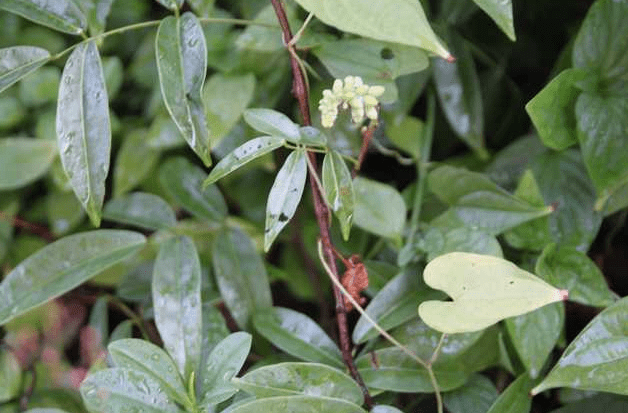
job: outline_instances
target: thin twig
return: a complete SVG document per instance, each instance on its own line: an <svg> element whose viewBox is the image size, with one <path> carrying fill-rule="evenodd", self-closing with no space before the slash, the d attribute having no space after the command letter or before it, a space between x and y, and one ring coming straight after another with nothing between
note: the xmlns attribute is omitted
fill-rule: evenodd
<svg viewBox="0 0 628 413"><path fill-rule="evenodd" d="M300 63L292 42L293 37L283 5L281 0L271 0L276 15L282 30L283 41L290 54L290 61L293 77L293 87L292 92L297 100L302 121L304 126L311 126L311 120L309 108L308 90L303 67ZM373 405L373 401L368 390L355 365L351 352L351 345L347 322L347 316L341 291L334 285L333 290L336 303L336 318L338 326L340 346L344 361L354 379L360 387L363 393L366 407L370 410ZM313 197L315 213L320 232L320 236L324 240L326 261L333 274L338 274L329 231L329 221L330 217L329 210L323 200L323 196L314 179L310 179L310 185ZM316 165L316 154L308 152L308 160L311 165Z"/></svg>

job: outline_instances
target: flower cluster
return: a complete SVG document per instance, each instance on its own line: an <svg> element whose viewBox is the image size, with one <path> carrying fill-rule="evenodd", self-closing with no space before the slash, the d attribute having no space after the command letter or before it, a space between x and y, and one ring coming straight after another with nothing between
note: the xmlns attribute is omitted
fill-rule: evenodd
<svg viewBox="0 0 628 413"><path fill-rule="evenodd" d="M328 128L332 127L338 115L338 107L341 106L343 110L351 106L351 115L354 123L359 123L363 121L367 118L376 121L378 117L378 112L377 107L379 103L377 97L381 96L385 90L383 86L371 86L364 84L361 78L357 76L347 76L344 80L336 79L331 90L327 89L323 91L323 97L319 103L319 109L321 112L321 122L323 127Z"/></svg>

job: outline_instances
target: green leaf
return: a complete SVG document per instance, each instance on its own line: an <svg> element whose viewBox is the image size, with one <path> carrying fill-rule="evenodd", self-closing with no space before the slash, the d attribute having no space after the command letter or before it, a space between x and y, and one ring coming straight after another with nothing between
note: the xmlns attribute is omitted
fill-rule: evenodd
<svg viewBox="0 0 628 413"><path fill-rule="evenodd" d="M380 404L375 406L369 411L372 413L403 413L403 412L395 407L386 405L382 405Z"/></svg>
<svg viewBox="0 0 628 413"><path fill-rule="evenodd" d="M207 68L207 51L205 37L198 19L191 12L186 12L179 19L169 15L161 21L156 37L155 51L161 91L166 108L188 144L200 158L206 166L210 166L212 162L210 153L209 140L209 134L205 108L201 95ZM171 0L172 7L177 7Z"/></svg>
<svg viewBox="0 0 628 413"><path fill-rule="evenodd" d="M316 146L327 146L328 139L326 135L318 129L314 127L310 126L299 127L300 134L300 138L299 142L305 145Z"/></svg>
<svg viewBox="0 0 628 413"><path fill-rule="evenodd" d="M15 46L6 48L0 49L0 92L5 90L18 81L45 64L50 59L50 53L46 50L38 47L28 46Z"/></svg>
<svg viewBox="0 0 628 413"><path fill-rule="evenodd" d="M434 372L441 391L449 391L464 385L471 373L488 367L495 364L495 356L491 352L494 346L496 350L495 330L484 333L473 333L449 335L445 337L440 355L434 366ZM392 346L376 350L358 357L356 361L356 365L366 384L374 388L399 392L414 392L432 393L434 389L429 375L425 368L397 347ZM391 332L394 337L409 349L425 360L431 357L440 339L442 334L430 328L423 322L415 318Z"/></svg>
<svg viewBox="0 0 628 413"><path fill-rule="evenodd" d="M591 77L597 78L597 87L602 94L619 95L628 93L628 27L625 23L626 16L628 16L628 4L624 1L602 0L596 2L591 6L574 42L572 57L574 67L585 69Z"/></svg>
<svg viewBox="0 0 628 413"><path fill-rule="evenodd" d="M108 220L136 226L150 230L155 230L173 227L176 225L176 217L174 212L170 206L161 198L153 194L140 192L136 192L110 201L104 206L103 217Z"/></svg>
<svg viewBox="0 0 628 413"><path fill-rule="evenodd" d="M208 408L226 400L236 393L237 389L231 381L241 369L245 362L251 348L252 336L244 332L237 332L228 336L218 343L209 355L204 367L203 378L201 390L201 404Z"/></svg>
<svg viewBox="0 0 628 413"><path fill-rule="evenodd" d="M527 249L535 251L542 250L552 239L549 226L549 216L545 216L529 221L518 226L509 231L505 235L506 241L512 246L518 249ZM516 197L533 205L540 207L544 206L545 202L535 179L532 171L527 169L521 177L519 184L515 192Z"/></svg>
<svg viewBox="0 0 628 413"><path fill-rule="evenodd" d="M322 168L322 183L327 201L332 208L340 223L342 235L344 240L348 240L352 224L355 201L355 194L351 174L342 156L336 150L331 150L325 155Z"/></svg>
<svg viewBox="0 0 628 413"><path fill-rule="evenodd" d="M585 390L592 390L627 395L628 391L625 384L628 379L628 336L626 332L626 326L628 322L628 297L624 297L609 307L596 316L578 335L565 350L563 354L554 367L541 383L532 390L532 394L537 394L547 389L558 387L568 387Z"/></svg>
<svg viewBox="0 0 628 413"><path fill-rule="evenodd" d="M264 251L267 253L280 231L284 228L293 216L301 199L305 185L307 176L307 164L305 151L301 149L297 149L291 153L286 159L283 166L279 171L269 193L267 203L264 242Z"/></svg>
<svg viewBox="0 0 628 413"><path fill-rule="evenodd" d="M563 303L553 303L526 314L506 319L505 323L508 333L517 352L530 377L535 379L540 375L548 357L556 344L561 334L564 324L565 312Z"/></svg>
<svg viewBox="0 0 628 413"><path fill-rule="evenodd" d="M452 298L453 302L431 301L423 302L419 307L419 315L430 327L447 334L481 330L505 318L523 314L548 304L566 299L567 291L558 290L532 274L519 268L509 261L496 257L474 254L453 252L439 257L431 261L424 270L424 280L430 287L444 291Z"/></svg>
<svg viewBox="0 0 628 413"><path fill-rule="evenodd" d="M101 34L104 30L107 18L109 16L114 0L88 0L90 1L79 2L78 5L83 8L83 11L86 16L89 29L92 36Z"/></svg>
<svg viewBox="0 0 628 413"><path fill-rule="evenodd" d="M343 79L347 76L360 76L367 85L380 85L385 87L385 93L378 99L384 103L392 103L398 99L398 91L394 80L401 76L421 71L428 67L429 61L426 53L417 48L400 44L377 41L369 39L345 39L324 42L312 51L334 78Z"/></svg>
<svg viewBox="0 0 628 413"><path fill-rule="evenodd" d="M272 301L268 277L262 260L256 250L252 240L239 229L230 229L224 228L216 237L212 247L212 260L214 272L219 289L227 307L238 324L242 328L248 328L252 316L266 308L272 307Z"/></svg>
<svg viewBox="0 0 628 413"><path fill-rule="evenodd" d="M76 4L70 0L40 0L36 1L30 0L3 0L0 6L0 8L19 15L27 19L62 32L73 34L82 34L86 26L86 19Z"/></svg>
<svg viewBox="0 0 628 413"><path fill-rule="evenodd" d="M157 2L172 11L179 9L182 5L184 0L156 0Z"/></svg>
<svg viewBox="0 0 628 413"><path fill-rule="evenodd" d="M447 38L457 59L454 63L447 62L440 59L433 59L433 75L439 100L449 124L458 137L474 150L481 159L488 159L488 154L484 146L484 115L481 90L478 76L469 47L461 37L452 30L448 30Z"/></svg>
<svg viewBox="0 0 628 413"><path fill-rule="evenodd" d="M595 263L585 253L578 251L571 247L550 244L543 251L536 264L535 272L542 278L549 283L563 289L569 290L569 300L586 305L600 307L610 306L615 300L615 294L610 291L603 274Z"/></svg>
<svg viewBox="0 0 628 413"><path fill-rule="evenodd" d="M31 309L68 291L114 264L127 258L139 250L145 244L145 237L138 233L120 230L99 230L72 235L61 239L43 248L16 266L4 279L0 285L0 325Z"/></svg>
<svg viewBox="0 0 628 413"><path fill-rule="evenodd" d="M302 396L280 396L254 400L241 404L229 411L232 413L255 413L264 412L283 413L306 412L323 412L346 413L367 413L359 406L341 399L329 398L317 396L304 395Z"/></svg>
<svg viewBox="0 0 628 413"><path fill-rule="evenodd" d="M416 309L419 304L427 299L441 298L441 293L428 289L417 273L415 268L409 267L390 280L371 300L365 310L367 315L385 330L395 327L411 319L416 317ZM379 333L365 317L361 316L354 328L352 334L353 343L360 344L378 336Z"/></svg>
<svg viewBox="0 0 628 413"><path fill-rule="evenodd" d="M293 122L284 114L271 109L262 109L247 109L244 113L244 120L253 128L261 132L277 138L282 138L292 142L300 142L300 133L299 126Z"/></svg>
<svg viewBox="0 0 628 413"><path fill-rule="evenodd" d="M484 174L472 172L463 169L445 165L437 168L430 173L428 179L430 190L439 198L451 206L457 218L471 228L484 231L490 234L495 235L529 220L549 214L553 209L549 207L539 208L511 195L496 185Z"/></svg>
<svg viewBox="0 0 628 413"><path fill-rule="evenodd" d="M379 40L422 48L442 57L447 60L452 60L452 56L441 43L431 28L422 7L420 2L409 0L398 0L392 8L388 0L353 1L347 0L296 0L300 5L326 24L336 27L340 30Z"/></svg>
<svg viewBox="0 0 628 413"><path fill-rule="evenodd" d="M417 244L417 247L428 253L427 259L430 261L439 256L451 252L466 252L503 257L502 249L496 238L482 231L475 230L464 226L451 229L435 227L429 227Z"/></svg>
<svg viewBox="0 0 628 413"><path fill-rule="evenodd" d="M219 143L221 139L227 135L234 127L253 98L256 83L255 76L251 73L244 75L226 75L217 73L208 80L203 92L203 101L206 107L208 120L210 127L210 139L212 147Z"/></svg>
<svg viewBox="0 0 628 413"><path fill-rule="evenodd" d="M115 411L125 411L134 410L149 413L175 413L180 411L177 406L162 389L162 385L147 374L141 371L122 368L111 368L99 371L88 376L81 384L80 391L87 410L94 413L106 410Z"/></svg>
<svg viewBox="0 0 628 413"><path fill-rule="evenodd" d="M508 36L510 40L515 41L516 39L513 21L512 0L473 0L476 5L477 5L493 19L504 33Z"/></svg>
<svg viewBox="0 0 628 413"><path fill-rule="evenodd" d="M177 367L173 361L167 353L159 347L147 341L130 338L117 340L108 346L109 354L116 367L126 368L144 373L157 382L168 396L177 402L186 406L190 406L191 402L188 398L184 384L177 371Z"/></svg>
<svg viewBox="0 0 628 413"><path fill-rule="evenodd" d="M386 238L400 239L406 222L406 207L402 197L396 189L391 186L364 178L356 177L353 182L355 194L354 224L363 229Z"/></svg>
<svg viewBox="0 0 628 413"><path fill-rule="evenodd" d="M326 364L339 368L343 368L342 356L337 346L317 323L307 316L294 310L278 307L274 307L253 315L253 325L258 332L277 347L291 355L307 361Z"/></svg>
<svg viewBox="0 0 628 413"><path fill-rule="evenodd" d="M0 382L4 383L0 390L0 403L6 402L17 397L19 397L22 386L22 371L17 358L12 351L2 349L0 352Z"/></svg>
<svg viewBox="0 0 628 413"><path fill-rule="evenodd" d="M5 193L0 201L0 214L5 218L0 221L0 264L3 261L10 246L12 245L14 229L13 222L15 216L18 212L20 207L17 196Z"/></svg>
<svg viewBox="0 0 628 413"><path fill-rule="evenodd" d="M81 44L75 48L65 64L59 89L56 125L57 138L62 163L74 191L81 202L94 226L99 226L105 190L105 181L108 173L111 144L111 135L108 100L101 63L96 43L92 40Z"/></svg>
<svg viewBox="0 0 628 413"><path fill-rule="evenodd" d="M85 215L81 205L72 192L51 191L46 198L46 204L49 226L54 235L59 236L67 234L83 222Z"/></svg>
<svg viewBox="0 0 628 413"><path fill-rule="evenodd" d="M43 176L49 169L57 153L56 143L47 140L24 138L5 138L0 140L0 165L2 165L2 172L0 175L0 190L7 190L18 189L31 183Z"/></svg>
<svg viewBox="0 0 628 413"><path fill-rule="evenodd" d="M203 181L205 174L202 170L183 157L177 157L168 160L160 166L159 175L159 179L162 186L166 193L185 209L198 218L216 223L222 222L225 218L227 214L227 207L221 193L215 185L207 186L203 187Z"/></svg>
<svg viewBox="0 0 628 413"><path fill-rule="evenodd" d="M562 150L577 143L578 139L576 129L576 119L574 111L576 100L580 92L575 86L576 82L584 78L584 72L574 69L566 69L548 83L535 97L526 104L525 108L533 123L544 145L553 149Z"/></svg>
<svg viewBox="0 0 628 413"><path fill-rule="evenodd" d="M606 413L624 413L628 408L628 399L624 396L619 396L607 393L602 393L580 400L578 400L552 412L553 413L588 413L594 411L602 411Z"/></svg>
<svg viewBox="0 0 628 413"><path fill-rule="evenodd" d="M197 250L192 240L185 236L170 239L161 244L154 266L152 288L152 294L156 325L166 349L175 362L182 376L186 378L198 370L200 364L202 324L201 301L201 269Z"/></svg>
<svg viewBox="0 0 628 413"><path fill-rule="evenodd" d="M498 396L497 390L491 380L484 376L479 374L474 374L465 385L443 395L443 402L445 406L450 413L486 413Z"/></svg>
<svg viewBox="0 0 628 413"><path fill-rule="evenodd" d="M602 220L601 214L594 210L595 190L591 181L588 176L579 153L573 149L560 152L548 151L540 156L530 165L546 204L556 205L556 210L548 216L550 234L555 242L565 246L572 246L582 251L588 250L600 227Z"/></svg>
<svg viewBox="0 0 628 413"><path fill-rule="evenodd" d="M532 403L532 399L529 395L529 392L532 386L532 382L530 378L527 374L523 374L512 383L506 389L497 399L488 411L487 413L529 413Z"/></svg>
<svg viewBox="0 0 628 413"><path fill-rule="evenodd" d="M205 186L212 184L236 169L257 158L271 152L285 144L285 139L269 136L262 136L250 140L240 146L223 158L213 169L203 184Z"/></svg>
<svg viewBox="0 0 628 413"><path fill-rule="evenodd" d="M606 199L628 182L628 166L625 161L628 157L628 146L617 144L625 138L628 127L628 98L622 97L606 96L584 92L578 98L576 104L576 117L578 121L578 135L583 159L598 194L598 203L604 203Z"/></svg>
<svg viewBox="0 0 628 413"><path fill-rule="evenodd" d="M313 363L286 362L258 368L233 381L236 386L259 399L277 396L290 396L301 395L340 399L359 405L363 403L364 398L361 389L353 379L338 369L321 364Z"/></svg>
<svg viewBox="0 0 628 413"><path fill-rule="evenodd" d="M159 160L160 153L154 150L147 145L146 138L147 131L142 129L132 131L126 136L116 158L116 163L114 169L113 179L114 197L119 197L123 195L134 188L150 176Z"/></svg>
<svg viewBox="0 0 628 413"><path fill-rule="evenodd" d="M386 134L388 138L397 148L401 149L409 154L415 159L420 159L421 146L424 132L424 124L420 119L410 116L404 116L400 121L394 120L390 123L386 122Z"/></svg>

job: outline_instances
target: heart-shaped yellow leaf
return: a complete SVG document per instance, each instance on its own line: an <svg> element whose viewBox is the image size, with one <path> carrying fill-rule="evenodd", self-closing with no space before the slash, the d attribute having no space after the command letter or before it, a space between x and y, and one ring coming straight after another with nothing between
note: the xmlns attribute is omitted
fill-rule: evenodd
<svg viewBox="0 0 628 413"><path fill-rule="evenodd" d="M430 262L424 270L424 280L431 287L445 292L454 300L449 302L435 301L425 301L418 308L419 315L426 324L439 331L450 334L481 330L503 319L523 314L548 304L567 299L568 291L556 289L541 279L506 260L492 256L458 252L453 252L438 257Z"/></svg>

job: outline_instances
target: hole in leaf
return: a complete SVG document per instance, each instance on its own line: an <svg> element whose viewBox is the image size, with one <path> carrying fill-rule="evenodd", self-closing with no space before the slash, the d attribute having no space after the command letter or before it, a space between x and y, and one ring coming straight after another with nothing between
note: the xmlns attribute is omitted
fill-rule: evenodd
<svg viewBox="0 0 628 413"><path fill-rule="evenodd" d="M381 49L380 54L381 58L385 60L390 60L394 58L395 56L392 50L391 49L386 47Z"/></svg>

